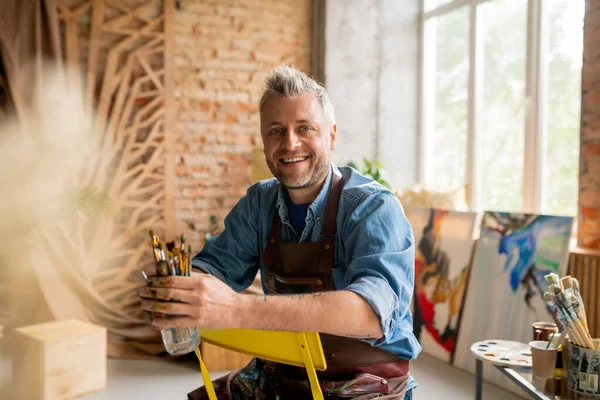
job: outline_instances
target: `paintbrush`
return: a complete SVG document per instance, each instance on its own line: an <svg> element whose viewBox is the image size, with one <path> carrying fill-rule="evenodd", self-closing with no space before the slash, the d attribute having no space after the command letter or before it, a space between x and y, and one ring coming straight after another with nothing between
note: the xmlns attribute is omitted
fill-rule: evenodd
<svg viewBox="0 0 600 400"><path fill-rule="evenodd" d="M555 286L554 291L554 299L555 303L569 325L572 331L575 335L579 344L581 345L585 344L584 333L577 328L577 318L569 312L570 302L566 297L561 289Z"/></svg>
<svg viewBox="0 0 600 400"><path fill-rule="evenodd" d="M192 249L192 245L190 244L188 244L188 262L187 260L188 266L188 270L189 274L187 275L191 275L191 265Z"/></svg>
<svg viewBox="0 0 600 400"><path fill-rule="evenodd" d="M589 335L589 329L581 308L581 304L577 296L573 295L572 295L570 299L573 310L575 313L577 317L581 322L584 329L587 334Z"/></svg>
<svg viewBox="0 0 600 400"><path fill-rule="evenodd" d="M183 243L182 244L181 246L183 247L182 252L182 258L184 269L183 275L186 276L188 276L188 256Z"/></svg>
<svg viewBox="0 0 600 400"><path fill-rule="evenodd" d="M559 334L558 338L556 340L552 341L549 347L550 349L554 349L559 347L562 342L563 338L565 334L566 330L563 329ZM554 333L553 334L554 336Z"/></svg>
<svg viewBox="0 0 600 400"><path fill-rule="evenodd" d="M572 278L571 281L573 288L574 295L578 298L579 302L579 306L583 319L586 329L589 331L584 303L581 296L579 282L576 278Z"/></svg>
<svg viewBox="0 0 600 400"><path fill-rule="evenodd" d="M155 236L155 232L153 230L149 230L149 234L151 238L152 245L153 249L157 244L157 237Z"/></svg>
<svg viewBox="0 0 600 400"><path fill-rule="evenodd" d="M559 288L555 288L555 301L563 308L565 313L570 319L573 323L573 331L577 331L586 347L592 346L588 348L594 348L594 345L589 334L583 327L582 323L573 310L573 308L570 299L566 297L565 293L561 290Z"/></svg>
<svg viewBox="0 0 600 400"><path fill-rule="evenodd" d="M574 293L573 287L572 278L571 276L566 276L562 278L561 277L560 282L561 286L567 297L570 298Z"/></svg>
<svg viewBox="0 0 600 400"><path fill-rule="evenodd" d="M180 251L182 251L182 253L185 249L186 238L185 238L184 234L181 234L180 239Z"/></svg>
<svg viewBox="0 0 600 400"><path fill-rule="evenodd" d="M151 243L153 251L153 255L156 263L157 262L160 261L160 254L156 247L157 247L158 241L157 243L158 240L153 230L149 230L149 234L151 238Z"/></svg>
<svg viewBox="0 0 600 400"><path fill-rule="evenodd" d="M177 275L181 275L181 269L180 254L178 246L173 249L173 259L172 259L175 266L176 274Z"/></svg>
<svg viewBox="0 0 600 400"><path fill-rule="evenodd" d="M166 260L166 256L165 256L163 244L161 240L159 238L158 243L158 247L161 261L162 260Z"/></svg>
<svg viewBox="0 0 600 400"><path fill-rule="evenodd" d="M562 326L564 331L568 333L570 338L578 345L583 342L578 333L573 330L567 316L564 313L557 303L555 295L552 293L546 292L544 295L544 299L552 311L555 317L559 322Z"/></svg>
<svg viewBox="0 0 600 400"><path fill-rule="evenodd" d="M559 286L559 282L558 275L554 273L551 273L544 276L548 284L553 285Z"/></svg>

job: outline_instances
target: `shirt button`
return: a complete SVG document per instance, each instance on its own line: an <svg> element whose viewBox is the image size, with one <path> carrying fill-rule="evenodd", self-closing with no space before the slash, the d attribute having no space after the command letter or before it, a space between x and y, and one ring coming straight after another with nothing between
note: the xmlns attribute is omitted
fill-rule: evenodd
<svg viewBox="0 0 600 400"><path fill-rule="evenodd" d="M270 241L270 243L274 243L275 239L273 238L271 238Z"/></svg>
<svg viewBox="0 0 600 400"><path fill-rule="evenodd" d="M324 249L327 250L331 247L330 246L329 244L325 244Z"/></svg>
<svg viewBox="0 0 600 400"><path fill-rule="evenodd" d="M318 285L322 285L322 283L323 283L321 279L317 279L317 281L316 281Z"/></svg>

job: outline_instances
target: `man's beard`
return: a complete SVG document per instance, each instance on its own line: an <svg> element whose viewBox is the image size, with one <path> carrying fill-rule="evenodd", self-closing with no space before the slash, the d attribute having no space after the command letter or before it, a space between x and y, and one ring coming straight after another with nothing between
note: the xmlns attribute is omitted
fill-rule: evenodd
<svg viewBox="0 0 600 400"><path fill-rule="evenodd" d="M294 190L306 188L316 184L326 176L330 164L330 160L329 156L325 156L318 159L315 165L309 166L309 170L305 174L298 176L286 176L276 170L271 162L267 159L267 165L272 173L281 184L284 187L289 190Z"/></svg>

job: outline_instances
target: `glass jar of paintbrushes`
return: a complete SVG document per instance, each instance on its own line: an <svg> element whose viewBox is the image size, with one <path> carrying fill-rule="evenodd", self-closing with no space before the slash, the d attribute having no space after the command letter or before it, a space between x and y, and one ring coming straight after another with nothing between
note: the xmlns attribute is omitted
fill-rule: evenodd
<svg viewBox="0 0 600 400"><path fill-rule="evenodd" d="M562 342L561 338L568 334L567 363L564 367L567 378L567 386L573 393L573 399L586 399L591 398L600 399L600 386L599 382L600 370L600 339L594 339L590 334L585 308L579 288L578 279L568 276L561 278L556 274L550 274L545 276L548 285L548 290L544 295L544 299L551 310L555 318L561 326L561 337L551 342L550 347L557 346Z"/></svg>
<svg viewBox="0 0 600 400"><path fill-rule="evenodd" d="M166 249L162 242L154 232L150 229L149 233L151 238L152 249L156 267L157 276L191 276L191 265L192 245L185 246L186 238L181 234L179 247L174 241L166 243ZM192 352L199 347L201 342L199 328L197 327L178 327L176 328L169 328L161 330L161 334L165 348L170 355L182 355Z"/></svg>

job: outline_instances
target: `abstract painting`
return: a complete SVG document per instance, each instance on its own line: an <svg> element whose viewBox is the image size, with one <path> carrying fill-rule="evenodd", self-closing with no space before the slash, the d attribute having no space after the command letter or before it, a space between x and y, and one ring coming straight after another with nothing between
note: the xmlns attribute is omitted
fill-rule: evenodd
<svg viewBox="0 0 600 400"><path fill-rule="evenodd" d="M548 273L555 272L564 277L566 271L569 245L573 221L571 217L485 211L482 220L480 234L476 247L461 319L453 364L474 373L474 359L469 347L475 342L486 340L511 340L526 343L532 340L532 323L539 321L554 321L543 299L543 294L548 286L544 277ZM510 386L500 373L488 367L484 371L484 378L501 385Z"/></svg>
<svg viewBox="0 0 600 400"><path fill-rule="evenodd" d="M459 212L411 206L406 208L406 214L413 229L415 240L415 289L412 302L413 322L413 330L425 353L450 363L456 341L459 319L467 282L469 266L473 247L473 236L477 213Z"/></svg>

